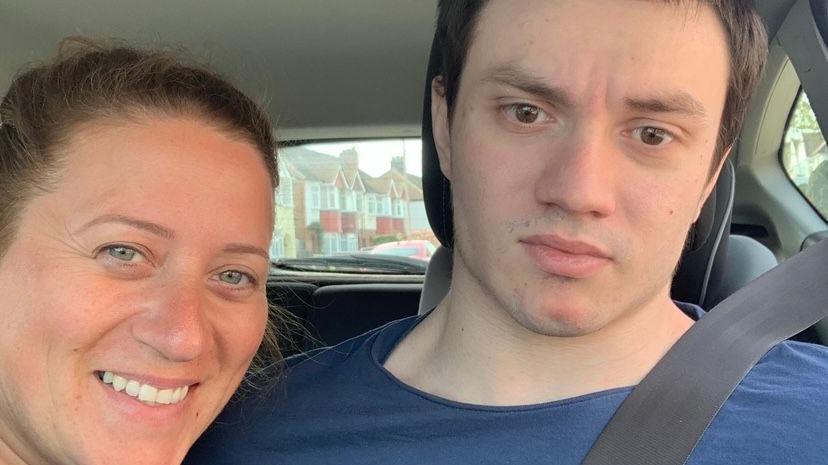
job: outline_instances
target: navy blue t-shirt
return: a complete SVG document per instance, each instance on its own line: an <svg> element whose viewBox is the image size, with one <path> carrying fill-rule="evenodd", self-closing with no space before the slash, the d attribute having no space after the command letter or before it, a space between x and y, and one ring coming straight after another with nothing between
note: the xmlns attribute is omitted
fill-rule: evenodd
<svg viewBox="0 0 828 465"><path fill-rule="evenodd" d="M578 465L631 388L620 388L543 404L513 407L492 407L454 402L418 390L401 382L381 366L396 344L420 321L415 316L390 324L329 349L290 359L282 382L258 396L230 405L192 450L185 464L386 465L545 464ZM688 465L729 464L807 465L828 464L828 348L787 341L771 349L740 383L702 438L689 460ZM697 307L681 304L682 310L697 319L704 313Z"/></svg>

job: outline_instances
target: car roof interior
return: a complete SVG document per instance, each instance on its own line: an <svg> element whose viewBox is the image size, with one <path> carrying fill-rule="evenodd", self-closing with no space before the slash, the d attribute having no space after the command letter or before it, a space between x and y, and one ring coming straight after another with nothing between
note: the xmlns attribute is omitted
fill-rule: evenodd
<svg viewBox="0 0 828 465"><path fill-rule="evenodd" d="M152 4L122 0L88 0L81 3L44 0L16 1L0 0L0 91L5 91L18 68L53 56L61 38L72 35L122 38L130 44L184 49L194 58L207 62L269 108L281 140L289 142L385 137L421 137L423 112L423 94L435 20L436 0L275 0L247 0L239 2L183 0ZM772 39L784 28L792 7L808 0L764 0L756 2L772 37L768 71L753 100L738 146L734 150L735 193L733 202L731 232L754 239L768 248L779 261L799 251L810 237L828 228L825 222L801 196L779 166L780 144L800 85L794 68L779 40ZM423 278L370 280L317 275L308 279L289 279L271 283L270 300L287 308L313 330L289 344L298 350L339 341L401 316L417 313ZM820 340L812 334L808 340Z"/></svg>
<svg viewBox="0 0 828 465"><path fill-rule="evenodd" d="M419 136L422 87L435 18L436 0L379 2L375 0L312 0L294 1L248 0L241 2L183 0L166 2L134 2L123 0L89 0L79 3L50 0L15 1L1 0L0 8L0 89L6 89L14 72L26 63L46 59L53 55L61 38L71 35L121 38L132 44L150 46L167 45L175 49L183 48L198 59L203 59L261 102L267 102L282 139L329 139L334 138Z"/></svg>

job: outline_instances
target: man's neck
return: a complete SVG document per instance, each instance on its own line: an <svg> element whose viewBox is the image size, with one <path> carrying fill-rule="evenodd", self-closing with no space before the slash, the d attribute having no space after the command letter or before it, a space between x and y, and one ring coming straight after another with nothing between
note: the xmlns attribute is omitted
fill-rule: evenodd
<svg viewBox="0 0 828 465"><path fill-rule="evenodd" d="M399 343L385 363L386 369L407 384L424 391L454 401L489 406L527 405L554 401L637 384L693 323L670 299L665 289L661 296L633 310L594 333L578 337L554 337L537 334L521 326L503 309L488 307L473 297L460 294L457 286L433 312Z"/></svg>

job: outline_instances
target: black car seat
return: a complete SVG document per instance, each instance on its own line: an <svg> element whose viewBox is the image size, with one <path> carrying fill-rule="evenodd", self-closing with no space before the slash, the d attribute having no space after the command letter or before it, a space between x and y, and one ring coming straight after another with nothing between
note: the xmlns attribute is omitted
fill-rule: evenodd
<svg viewBox="0 0 828 465"><path fill-rule="evenodd" d="M700 217L690 232L687 243L672 285L672 297L676 300L697 304L706 309L711 308L732 293L778 264L776 258L768 248L750 237L730 234L730 229L734 195L735 176L733 164L727 160L713 192L703 207ZM425 88L422 134L424 200L428 218L434 232L445 250L438 251L429 263L419 307L420 313L426 312L438 304L450 286L451 250L453 243L453 223L450 182L441 172L432 131L431 110L431 82L441 69L439 47L435 40L432 47Z"/></svg>

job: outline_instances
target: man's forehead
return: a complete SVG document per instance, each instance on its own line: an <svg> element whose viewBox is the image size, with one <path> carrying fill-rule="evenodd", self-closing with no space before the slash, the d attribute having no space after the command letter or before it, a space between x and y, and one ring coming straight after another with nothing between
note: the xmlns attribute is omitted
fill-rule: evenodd
<svg viewBox="0 0 828 465"><path fill-rule="evenodd" d="M543 39L539 34L559 33L564 39L578 31L585 32L591 35L600 35L603 31L621 32L628 31L637 33L643 30L656 31L664 23L670 23L669 32L680 32L698 23L712 22L724 33L724 26L710 2L698 0L486 0L479 11L470 34L468 46L472 47L481 39L513 42L519 40L530 42Z"/></svg>
<svg viewBox="0 0 828 465"><path fill-rule="evenodd" d="M670 96L671 105L698 116L705 112L705 92L716 101L726 92L730 64L726 33L712 10L692 18L662 2L639 0L613 0L609 2L594 0L578 0L578 4L567 0L524 0L527 7L516 11L500 11L514 0L492 0L479 22L467 57L463 80L469 78L481 82L518 83L521 88L563 89L571 95L585 95L588 90L603 86L616 86L616 92L611 88L606 91L619 99L636 100ZM653 15L643 11L628 12L630 4L660 6Z"/></svg>

